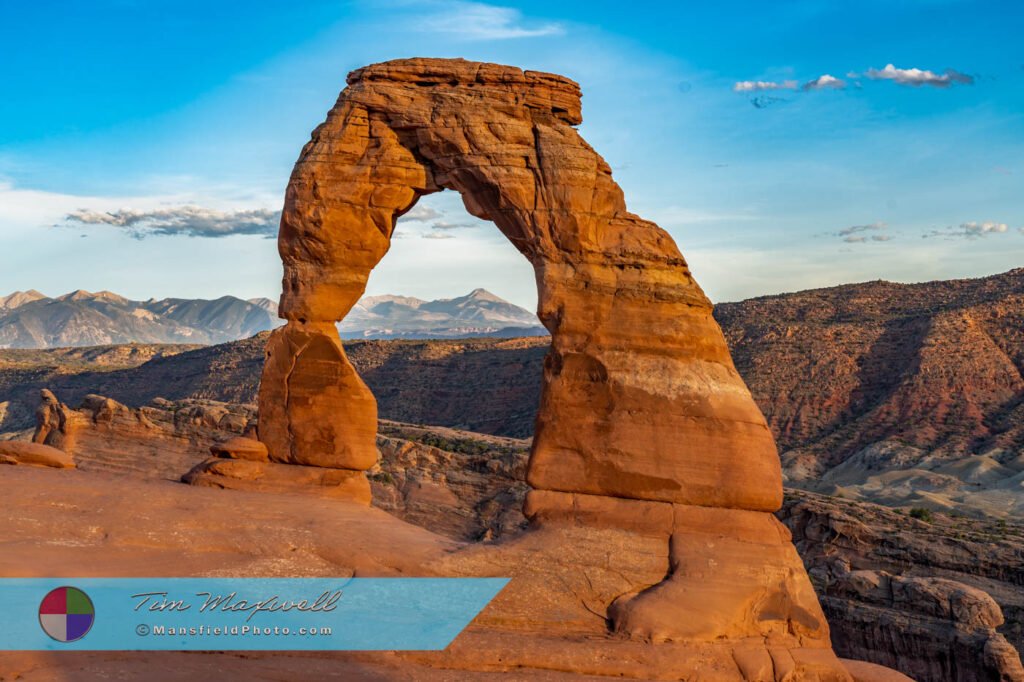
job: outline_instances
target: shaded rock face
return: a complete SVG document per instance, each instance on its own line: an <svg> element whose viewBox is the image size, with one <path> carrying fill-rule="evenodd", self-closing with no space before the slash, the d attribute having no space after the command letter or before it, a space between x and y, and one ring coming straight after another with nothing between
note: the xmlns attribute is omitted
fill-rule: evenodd
<svg viewBox="0 0 1024 682"><path fill-rule="evenodd" d="M544 365L540 405L526 478L532 488L525 509L532 531L497 550L467 551L440 568L443 573L519 575L482 624L507 624L541 638L551 632L609 627L621 640L704 646L719 668L745 679L850 679L830 648L828 626L787 531L770 515L782 504L781 466L768 426L734 367L711 307L670 237L656 225L630 213L607 164L573 128L581 122L579 87L564 77L466 61L416 59L374 65L353 72L330 114L303 150L288 185L278 240L285 273L279 313L288 321L269 338L259 394L259 434L272 462L361 473L375 463L376 402L346 356L334 327L362 297L369 274L387 252L397 219L423 195L447 189L459 191L470 214L493 222L534 266L538 288L538 316L553 338ZM515 664L553 666L565 652L531 653L528 649L507 654ZM538 604L530 593L549 589L552 579L568 586L549 605ZM582 587L592 579L579 566L603 567L604 585ZM593 595L581 610L573 584ZM533 555L529 572L522 569L522 551ZM477 665L462 651L458 667ZM564 565L566 555L580 557L574 566Z"/></svg>
<svg viewBox="0 0 1024 682"><path fill-rule="evenodd" d="M937 511L969 509L979 516L1024 515L1024 497L1020 496L1024 445L1024 268L977 279L904 284L873 282L764 297L717 305L715 313L727 336L737 366L761 406L778 441L786 475L794 486L897 506L921 506Z"/></svg>
<svg viewBox="0 0 1024 682"><path fill-rule="evenodd" d="M1024 671L1016 647L1021 647L1024 602L1021 534L999 529L998 524L988 531L972 520L942 519L931 525L874 505L792 491L779 515L790 529L831 624L833 643L838 654L893 667L922 682L1005 680L1024 680Z"/></svg>

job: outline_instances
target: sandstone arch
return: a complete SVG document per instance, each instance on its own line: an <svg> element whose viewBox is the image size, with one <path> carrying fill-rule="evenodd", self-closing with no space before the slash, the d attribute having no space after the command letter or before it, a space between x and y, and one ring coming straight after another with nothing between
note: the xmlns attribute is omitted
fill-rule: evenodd
<svg viewBox="0 0 1024 682"><path fill-rule="evenodd" d="M420 196L447 188L459 191L470 214L494 222L536 269L540 318L552 335L529 478L534 488L766 511L778 508L781 498L779 461L766 423L732 365L723 336L711 316L711 307L670 237L657 226L630 213L605 161L583 140L574 127L581 122L579 87L563 77L459 60L414 60L376 65L353 72L339 100L302 152L288 187L279 244L285 268L281 313L290 324L275 334L263 383L261 437L277 460L361 470L373 465L376 418L373 398L346 361L330 325L343 317L363 293L369 273L386 253L395 222ZM325 414L328 409L344 415L342 423L333 428L305 413ZM290 414L277 415L278 404L290 406Z"/></svg>
<svg viewBox="0 0 1024 682"><path fill-rule="evenodd" d="M349 74L348 85L302 152L288 185L278 244L285 270L280 310L288 324L271 334L262 378L258 434L275 462L345 470L354 478L375 462L376 403L347 360L333 325L360 299L372 268L386 255L396 220L424 195L444 189L459 191L470 214L494 222L535 268L540 319L552 334L528 475L532 488L526 510L536 527L614 527L657 540L665 556L665 572L655 581L633 583L600 600L614 631L627 637L660 642L731 642L724 655L740 679L781 679L794 670L811 670L822 679L849 679L831 653L826 622L787 532L770 514L782 504L780 462L767 424L733 366L722 332L711 316L711 306L671 238L656 225L628 212L608 164L583 140L574 126L582 122L579 86L560 76L459 60L414 59L372 65Z"/></svg>

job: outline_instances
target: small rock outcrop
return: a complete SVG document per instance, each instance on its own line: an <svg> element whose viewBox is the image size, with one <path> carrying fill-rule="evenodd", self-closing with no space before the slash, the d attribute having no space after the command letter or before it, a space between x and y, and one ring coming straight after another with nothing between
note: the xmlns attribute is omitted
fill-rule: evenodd
<svg viewBox="0 0 1024 682"><path fill-rule="evenodd" d="M58 400L54 393L47 389L41 389L40 394L40 401L35 411L36 425L32 440L35 443L48 445L67 452L73 452L77 433L83 422L80 415Z"/></svg>
<svg viewBox="0 0 1024 682"><path fill-rule="evenodd" d="M67 453L51 446L38 443L12 440L13 441L0 441L0 463L5 464L40 466L58 468L75 468L74 459Z"/></svg>
<svg viewBox="0 0 1024 682"><path fill-rule="evenodd" d="M210 450L215 457L246 460L258 462L268 461L268 451L265 445L256 439L245 437L233 437L211 446Z"/></svg>

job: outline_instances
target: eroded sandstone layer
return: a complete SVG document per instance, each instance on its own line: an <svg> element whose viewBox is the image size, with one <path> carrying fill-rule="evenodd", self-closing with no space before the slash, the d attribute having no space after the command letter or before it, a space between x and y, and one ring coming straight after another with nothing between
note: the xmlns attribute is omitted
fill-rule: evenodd
<svg viewBox="0 0 1024 682"><path fill-rule="evenodd" d="M288 186L278 242L285 270L280 311L288 323L270 335L262 379L258 433L273 463L340 469L359 475L375 463L376 403L347 358L334 328L363 294L369 274L388 250L397 221L423 195L448 189L459 192L469 213L493 222L534 266L539 294L538 315L553 337L544 366L542 396L526 480L534 489L526 504L534 529L506 544L472 547L428 568L445 575L512 575L512 584L447 654L430 660L453 668L536 667L618 675L705 679L850 679L830 648L828 626L787 530L770 515L783 501L779 460L769 428L735 369L709 303L667 232L629 212L608 165L581 137L579 85L560 76L459 60L415 59L373 65L350 73L346 90L301 153ZM628 641L657 644L641 662L611 654Z"/></svg>

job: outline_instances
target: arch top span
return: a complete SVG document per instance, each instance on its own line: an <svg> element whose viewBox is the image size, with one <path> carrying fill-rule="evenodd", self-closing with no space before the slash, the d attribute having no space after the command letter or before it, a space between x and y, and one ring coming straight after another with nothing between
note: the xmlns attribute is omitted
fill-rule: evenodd
<svg viewBox="0 0 1024 682"><path fill-rule="evenodd" d="M333 327L362 296L371 270L386 255L397 218L427 194L447 188L459 192L469 213L494 223L534 266L538 289L538 315L551 334L528 480L535 489L771 512L781 504L781 473L773 439L762 416L735 369L710 305L669 234L630 212L608 164L583 140L575 126L582 121L579 85L561 76L461 60L411 59L372 65L350 73L347 87L302 152L288 184L278 245L285 269L280 312L289 323L272 335L260 392L260 435L277 461L364 470L375 457L376 404L347 360Z"/></svg>

